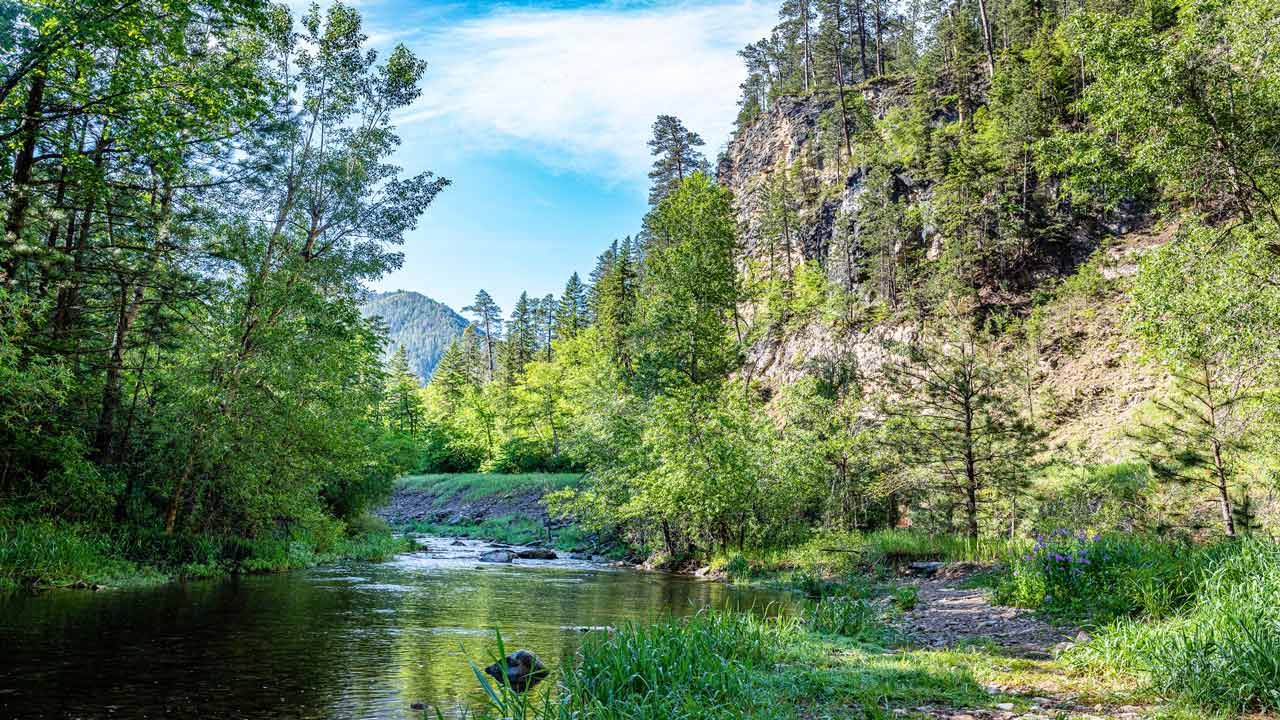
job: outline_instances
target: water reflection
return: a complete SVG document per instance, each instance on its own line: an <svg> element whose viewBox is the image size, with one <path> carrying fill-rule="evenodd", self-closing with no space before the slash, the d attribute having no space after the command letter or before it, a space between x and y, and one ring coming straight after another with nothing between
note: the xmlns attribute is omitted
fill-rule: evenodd
<svg viewBox="0 0 1280 720"><path fill-rule="evenodd" d="M466 656L483 661L493 652L493 628L500 627L509 647L531 648L553 667L574 653L582 633L577 629L691 612L696 606L761 605L784 599L669 575L600 568L573 561L531 562L507 565L477 563L478 548L435 543L387 564L334 566L306 572L169 586L144 591L62 592L0 600L0 718L364 718L412 718L411 702L453 706L479 698Z"/></svg>

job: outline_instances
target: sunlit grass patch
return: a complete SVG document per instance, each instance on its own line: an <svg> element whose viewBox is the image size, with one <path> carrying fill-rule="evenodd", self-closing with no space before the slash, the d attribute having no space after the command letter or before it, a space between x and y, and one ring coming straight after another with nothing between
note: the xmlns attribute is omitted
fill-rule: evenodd
<svg viewBox="0 0 1280 720"><path fill-rule="evenodd" d="M455 474L434 474L405 476L396 481L397 487L425 491L442 498L455 497L470 500L493 496L539 491L544 493L576 486L583 476L579 473L537 473L515 474L481 473L459 473Z"/></svg>

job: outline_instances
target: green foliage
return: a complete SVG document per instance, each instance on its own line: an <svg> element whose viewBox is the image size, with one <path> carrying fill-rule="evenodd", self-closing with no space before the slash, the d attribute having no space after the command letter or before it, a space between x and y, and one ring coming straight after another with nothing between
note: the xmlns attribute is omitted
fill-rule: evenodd
<svg viewBox="0 0 1280 720"><path fill-rule="evenodd" d="M224 547L235 538L294 543L262 566L294 565L330 551L332 535L387 493L393 476L411 463L401 441L419 430L406 357L400 357L391 398L380 359L385 341L379 326L359 314L365 283L400 265L394 248L448 182L427 173L409 179L387 161L399 142L389 118L416 99L425 64L400 46L384 56L367 51L359 13L341 4L306 11L297 26L284 8L246 0L133 5L108 12L95 3L24 3L13 7L12 70L0 94L0 135L14 163L4 178L4 241L0 248L0 401L0 481L5 513L17 523L51 522L69 538L112 539L98 549L104 564L123 551L139 563L171 564L166 546L151 536L211 538ZM76 557L76 543L18 543L22 547L48 546L50 557ZM217 558L193 542L186 564L208 569ZM59 581L25 550L32 582Z"/></svg>
<svg viewBox="0 0 1280 720"><path fill-rule="evenodd" d="M237 572L269 572L308 567L342 559L381 561L411 548L405 540L393 537L385 524L361 518L348 527L337 521L320 522L282 534L250 538L227 536L165 534L162 530L131 526L106 529L86 524L55 523L47 520L7 522L0 529L0 587L65 587L138 585L159 582L175 577L186 578L215 577Z"/></svg>
<svg viewBox="0 0 1280 720"><path fill-rule="evenodd" d="M1078 620L1086 618L1101 623L1128 616L1156 619L1171 617L1196 599L1207 571L1225 555L1234 552L1232 545L1201 546L1151 536L1115 533L1096 535L1060 528L1050 533L1039 536L1031 549L1018 552L1010 562L1011 573L997 586L997 599L1008 604L1038 608Z"/></svg>
<svg viewBox="0 0 1280 720"><path fill-rule="evenodd" d="M561 675L563 690L556 717L633 718L666 718L674 716L709 718L763 717L772 712L767 695L760 695L761 671L771 667L780 657L780 641L788 629L780 621L762 620L750 614L705 611L685 620L670 620L647 626L628 625L606 633L593 633L584 638L580 661Z"/></svg>
<svg viewBox="0 0 1280 720"><path fill-rule="evenodd" d="M1130 620L1123 620L1102 628L1094 639L1074 650L1067 658L1075 665L1097 671L1112 670L1140 673L1158 693L1176 696L1200 706L1234 712L1280 709L1280 668L1275 664L1280 648L1280 549L1271 541L1249 539L1228 543L1198 554L1184 567L1194 575L1195 593L1178 597L1176 616L1157 613ZM1159 623L1152 619L1169 616Z"/></svg>
<svg viewBox="0 0 1280 720"><path fill-rule="evenodd" d="M737 235L731 194L698 171L676 186L650 213L647 223L651 237L645 252L645 270L638 309L638 332L642 340L637 365L647 394L685 385L713 383L726 376L737 362L736 350L729 336L729 323L741 293L735 262Z"/></svg>

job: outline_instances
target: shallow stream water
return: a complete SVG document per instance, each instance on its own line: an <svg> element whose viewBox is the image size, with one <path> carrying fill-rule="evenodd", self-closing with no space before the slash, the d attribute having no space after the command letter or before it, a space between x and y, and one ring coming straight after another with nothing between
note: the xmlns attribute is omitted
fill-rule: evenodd
<svg viewBox="0 0 1280 720"><path fill-rule="evenodd" d="M490 548L472 540L460 547L435 538L423 540L423 549L380 564L354 563L290 573L178 584L138 590L62 591L0 599L0 718L195 718L208 719L421 718L409 705L416 702L456 709L482 698L467 657L484 666L494 653L494 628L500 628L508 650L527 647L553 668L573 655L584 628L658 619L667 614L686 614L704 606L766 606L787 601L783 595L747 591L687 577L599 566L575 560L523 561L508 565L479 562L479 552Z"/></svg>

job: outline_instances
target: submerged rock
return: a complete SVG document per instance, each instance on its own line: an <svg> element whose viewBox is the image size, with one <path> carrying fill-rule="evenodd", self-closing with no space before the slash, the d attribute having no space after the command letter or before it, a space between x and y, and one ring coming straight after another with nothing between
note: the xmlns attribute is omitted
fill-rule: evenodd
<svg viewBox="0 0 1280 720"><path fill-rule="evenodd" d="M515 553L505 549L497 549L482 553L479 557L482 562L501 563L512 563L516 556Z"/></svg>
<svg viewBox="0 0 1280 720"><path fill-rule="evenodd" d="M557 559L558 555L553 550L542 548L524 549L516 553L516 557L522 559L549 560Z"/></svg>
<svg viewBox="0 0 1280 720"><path fill-rule="evenodd" d="M549 673L534 653L521 649L510 654L502 661L496 662L485 668L485 672L499 682L503 682L504 678L514 691L523 692L531 688L546 677Z"/></svg>
<svg viewBox="0 0 1280 720"><path fill-rule="evenodd" d="M466 543L460 540L455 540L448 544L455 547L461 546L465 546L467 544Z"/></svg>

